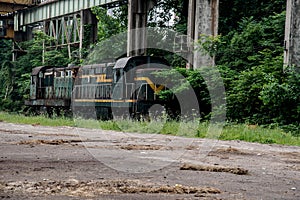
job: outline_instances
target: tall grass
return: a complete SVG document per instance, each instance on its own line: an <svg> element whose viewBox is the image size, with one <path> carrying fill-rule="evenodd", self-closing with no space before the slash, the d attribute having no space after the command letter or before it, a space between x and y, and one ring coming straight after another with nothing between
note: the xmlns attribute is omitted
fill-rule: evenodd
<svg viewBox="0 0 300 200"><path fill-rule="evenodd" d="M19 114L12 114L4 112L0 112L0 121L3 121L12 123L31 124L36 124L46 126L75 126L74 120L70 118L59 117L49 118L42 115L36 116L27 116Z"/></svg>
<svg viewBox="0 0 300 200"><path fill-rule="evenodd" d="M225 126L225 127L219 139L224 140L240 140L250 142L255 142L267 144L276 144L291 145L295 145L300 146L300 137L296 137L291 134L293 133L288 132L284 132L283 130L278 127L272 128L272 129L259 126L252 126L241 124L232 124Z"/></svg>
<svg viewBox="0 0 300 200"><path fill-rule="evenodd" d="M127 119L123 119L108 121L102 121L83 119L75 119L60 117L48 118L44 116L26 116L18 114L9 114L4 112L0 112L0 121L15 123L30 124L37 124L45 126L67 126L87 128L128 132L163 134L187 137L212 138L223 140L240 140L250 142L255 142L267 144L274 144L293 145L300 146L300 137L294 137L290 132L285 132L279 128L267 128L255 125L235 124L227 124L222 128L218 125L212 125L207 122L199 123L195 121L184 121L180 122L176 121L156 120L146 121L138 121ZM220 134L217 132L221 130Z"/></svg>

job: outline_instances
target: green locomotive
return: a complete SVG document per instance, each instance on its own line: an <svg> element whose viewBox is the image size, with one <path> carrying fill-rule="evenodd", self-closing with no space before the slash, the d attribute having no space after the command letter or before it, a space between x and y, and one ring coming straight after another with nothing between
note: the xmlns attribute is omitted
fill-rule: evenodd
<svg viewBox="0 0 300 200"><path fill-rule="evenodd" d="M116 115L136 117L142 115L147 115L150 107L156 104L166 105L167 101L160 99L158 93L162 90L166 89L166 85L154 76L153 72L159 71L168 68L168 64L165 60L158 57L144 56L136 56L122 58L113 63L104 63L80 66L60 67L52 67L46 66L34 68L31 75L30 98L24 104L36 110L43 109L50 113L54 110L70 110L75 114L90 118L110 118Z"/></svg>

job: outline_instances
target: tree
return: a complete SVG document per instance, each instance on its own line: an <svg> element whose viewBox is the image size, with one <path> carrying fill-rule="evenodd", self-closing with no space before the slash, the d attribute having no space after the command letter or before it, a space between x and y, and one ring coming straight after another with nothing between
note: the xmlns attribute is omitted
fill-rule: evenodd
<svg viewBox="0 0 300 200"><path fill-rule="evenodd" d="M252 17L258 21L260 21L264 18L268 17L276 13L280 13L285 10L286 6L286 0L221 0L219 7L220 16L219 21L219 34L226 35L233 30L239 29L239 24L241 19L246 18Z"/></svg>
<svg viewBox="0 0 300 200"><path fill-rule="evenodd" d="M112 10L112 14L109 14L107 9L106 9L99 7L94 7L92 10L93 12L96 16L98 20L98 41L100 42L112 36L127 30L127 24L126 17L123 16L128 14L127 13L127 4L126 6L122 6L117 9Z"/></svg>
<svg viewBox="0 0 300 200"><path fill-rule="evenodd" d="M260 21L258 21L252 17L248 18L243 18L239 23L239 28L231 31L227 35L222 37L222 44L218 50L217 57L217 64L224 64L228 65L236 70L241 71L245 70L258 65L264 58L263 54L258 53L267 49L271 51L274 57L282 55L283 51L284 36L285 18L285 10L279 14L272 15L268 17L264 18Z"/></svg>
<svg viewBox="0 0 300 200"><path fill-rule="evenodd" d="M34 39L32 40L20 43L20 48L22 48L25 54L18 57L16 61L14 62L11 61L11 52L7 49L12 49L8 42L0 42L6 48L8 52L1 52L0 57L4 59L3 62L1 58L0 84L1 88L0 93L0 104L1 104L0 108L9 111L14 111L18 112L22 111L24 104L24 100L28 98L29 94L30 75L31 71L34 67L41 66L43 65L43 61L42 57L43 53L43 43L50 43L53 39L45 35L43 32L38 31L34 33ZM62 49L47 50L45 54L45 61L44 65L55 66L66 66L70 61L68 58L67 53Z"/></svg>

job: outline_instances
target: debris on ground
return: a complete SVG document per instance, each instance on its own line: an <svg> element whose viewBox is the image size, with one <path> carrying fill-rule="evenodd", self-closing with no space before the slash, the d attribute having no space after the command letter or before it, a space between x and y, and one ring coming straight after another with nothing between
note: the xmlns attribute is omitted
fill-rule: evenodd
<svg viewBox="0 0 300 200"><path fill-rule="evenodd" d="M249 174L248 170L242 168L236 167L231 167L213 166L200 165L190 164L185 164L179 168L181 169L179 170L185 170L200 171L217 172L222 172L231 173L239 175L247 175Z"/></svg>
<svg viewBox="0 0 300 200"><path fill-rule="evenodd" d="M54 145L70 144L73 143L80 143L84 141L80 140L65 140L60 139L56 140L31 140L21 141L16 144L19 145L35 145L39 144Z"/></svg>
<svg viewBox="0 0 300 200"><path fill-rule="evenodd" d="M165 147L161 145L144 145L128 144L130 145L126 145L120 146L121 149L128 150L159 150L168 148L169 147Z"/></svg>
<svg viewBox="0 0 300 200"><path fill-rule="evenodd" d="M210 153L207 155L212 156L227 154L242 155L251 155L251 153L245 152L244 151L231 147L227 147L229 148L219 148L210 152Z"/></svg>
<svg viewBox="0 0 300 200"><path fill-rule="evenodd" d="M149 193L153 193L160 194L158 193L175 194L218 194L222 192L219 189L211 187L195 187L185 186L177 184L173 186L166 185L148 184L150 183L144 184L137 180L113 180L91 181L80 181L75 179L71 179L66 181L53 181L45 179L45 180L38 182L12 182L8 183L0 182L0 192L5 192L9 191L15 193L22 194L29 193L35 195L62 195L82 197L94 197L103 194L118 194Z"/></svg>

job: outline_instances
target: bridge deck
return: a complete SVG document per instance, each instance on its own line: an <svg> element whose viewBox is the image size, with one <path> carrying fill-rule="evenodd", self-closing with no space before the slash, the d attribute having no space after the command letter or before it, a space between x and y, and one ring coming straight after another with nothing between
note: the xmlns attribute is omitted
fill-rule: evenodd
<svg viewBox="0 0 300 200"><path fill-rule="evenodd" d="M33 24L39 22L49 19L58 17L69 14L75 13L81 10L88 9L92 7L97 6L106 5L125 1L123 0L58 0L56 1L51 2L53 3L45 4L41 4L41 5L26 9L27 10L19 11L15 16L15 31L17 31L19 27L21 27L25 25Z"/></svg>

